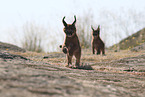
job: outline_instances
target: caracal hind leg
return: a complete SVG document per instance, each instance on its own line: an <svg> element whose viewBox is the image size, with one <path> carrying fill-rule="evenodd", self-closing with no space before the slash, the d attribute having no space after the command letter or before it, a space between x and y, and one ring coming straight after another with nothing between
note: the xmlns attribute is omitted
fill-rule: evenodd
<svg viewBox="0 0 145 97"><path fill-rule="evenodd" d="M92 53L95 54L95 50L93 46L92 49Z"/></svg>
<svg viewBox="0 0 145 97"><path fill-rule="evenodd" d="M102 50L102 55L106 56L105 55L105 49Z"/></svg>

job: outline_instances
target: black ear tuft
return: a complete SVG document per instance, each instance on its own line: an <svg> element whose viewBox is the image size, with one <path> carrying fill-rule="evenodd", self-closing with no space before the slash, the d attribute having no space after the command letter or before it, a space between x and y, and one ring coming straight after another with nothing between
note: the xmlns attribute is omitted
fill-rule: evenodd
<svg viewBox="0 0 145 97"><path fill-rule="evenodd" d="M65 27L67 26L67 23L64 21L65 17L66 16L64 16L62 21Z"/></svg>
<svg viewBox="0 0 145 97"><path fill-rule="evenodd" d="M74 15L74 19L75 19L73 23L72 24L73 26L76 22L76 15Z"/></svg>
<svg viewBox="0 0 145 97"><path fill-rule="evenodd" d="M100 25L98 25L98 28L100 28Z"/></svg>
<svg viewBox="0 0 145 97"><path fill-rule="evenodd" d="M100 26L99 24L97 30L100 31Z"/></svg>
<svg viewBox="0 0 145 97"><path fill-rule="evenodd" d="M94 31L92 24L91 26L92 30Z"/></svg>

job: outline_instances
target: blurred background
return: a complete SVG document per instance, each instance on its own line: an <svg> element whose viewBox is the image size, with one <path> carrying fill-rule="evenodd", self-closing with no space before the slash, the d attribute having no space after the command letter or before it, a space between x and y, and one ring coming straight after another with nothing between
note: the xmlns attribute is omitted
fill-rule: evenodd
<svg viewBox="0 0 145 97"><path fill-rule="evenodd" d="M65 36L63 29L62 18L66 15L66 22L71 24L74 20L74 14L77 18L76 27L77 25L77 33L79 36L82 48L90 48L91 44L91 24L96 30L98 25L100 25L101 30L100 34L102 39L105 43L106 47L109 47L119 42L123 39L137 32L145 27L145 0L0 0L0 41L14 44L31 51L44 52L55 52L60 51L59 45L63 44Z"/></svg>

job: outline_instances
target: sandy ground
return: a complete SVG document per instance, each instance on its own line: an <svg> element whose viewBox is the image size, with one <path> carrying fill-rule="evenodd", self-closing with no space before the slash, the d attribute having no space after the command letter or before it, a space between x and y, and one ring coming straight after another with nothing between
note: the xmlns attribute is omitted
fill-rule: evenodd
<svg viewBox="0 0 145 97"><path fill-rule="evenodd" d="M99 56L90 54L90 52L82 54L82 59L81 61L84 66L88 65L93 68L86 71L86 68L82 69L74 69L65 67L66 62L66 58L63 53L39 54L34 53L30 52L14 52L0 51L0 97L124 97L145 97L145 54L145 50L139 53L133 52L125 52L121 51L115 54L109 51L105 56Z"/></svg>

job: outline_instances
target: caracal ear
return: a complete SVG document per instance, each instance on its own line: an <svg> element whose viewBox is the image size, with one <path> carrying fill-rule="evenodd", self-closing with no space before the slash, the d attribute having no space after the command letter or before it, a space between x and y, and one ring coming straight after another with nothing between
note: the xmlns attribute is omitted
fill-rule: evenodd
<svg viewBox="0 0 145 97"><path fill-rule="evenodd" d="M65 19L65 15L62 20L64 26L65 26L66 28L67 24L64 19Z"/></svg>
<svg viewBox="0 0 145 97"><path fill-rule="evenodd" d="M91 24L91 28L93 31L94 32L93 26Z"/></svg>
<svg viewBox="0 0 145 97"><path fill-rule="evenodd" d="M75 19L73 23L71 24L74 25L75 25L76 21L76 15L74 15L74 19Z"/></svg>
<svg viewBox="0 0 145 97"><path fill-rule="evenodd" d="M100 26L99 24L97 30L100 31Z"/></svg>

